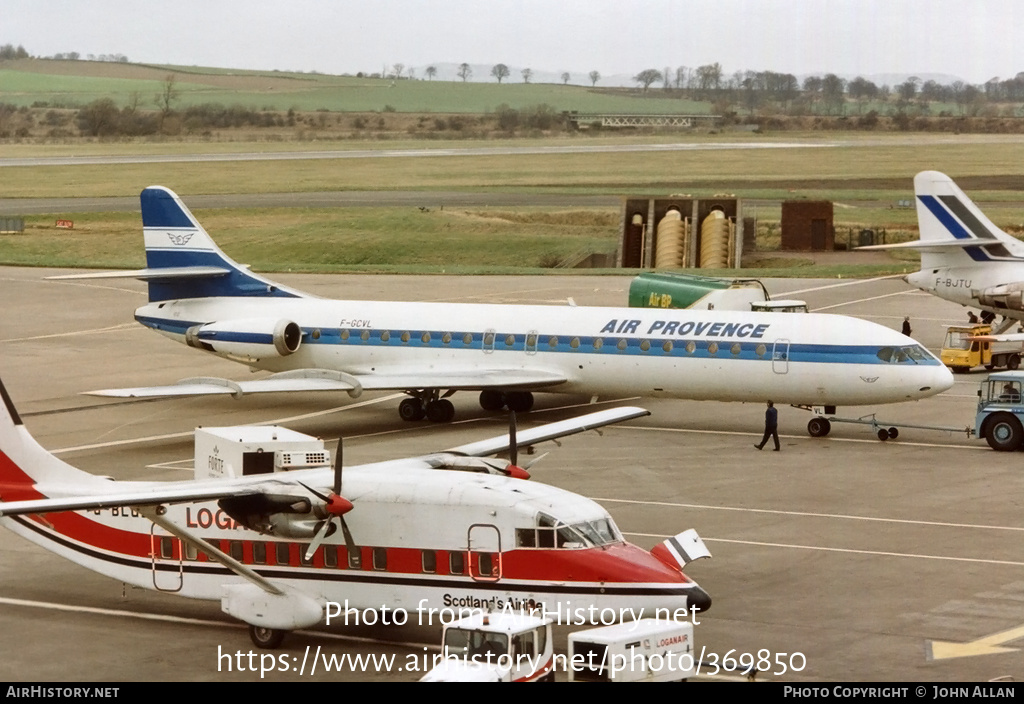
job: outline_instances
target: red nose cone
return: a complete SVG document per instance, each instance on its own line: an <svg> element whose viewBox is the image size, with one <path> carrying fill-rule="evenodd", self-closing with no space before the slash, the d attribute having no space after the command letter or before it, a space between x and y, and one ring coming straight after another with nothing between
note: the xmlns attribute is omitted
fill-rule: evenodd
<svg viewBox="0 0 1024 704"><path fill-rule="evenodd" d="M506 469L508 476L514 478L528 480L531 475L524 469L515 465L508 465Z"/></svg>
<svg viewBox="0 0 1024 704"><path fill-rule="evenodd" d="M342 496L333 493L329 498L326 507L327 512L332 515L339 516L343 515L348 512L353 508L353 504Z"/></svg>

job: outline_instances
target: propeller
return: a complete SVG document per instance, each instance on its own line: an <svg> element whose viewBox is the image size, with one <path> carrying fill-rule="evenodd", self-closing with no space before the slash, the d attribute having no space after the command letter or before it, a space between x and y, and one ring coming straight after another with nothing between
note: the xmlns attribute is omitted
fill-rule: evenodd
<svg viewBox="0 0 1024 704"><path fill-rule="evenodd" d="M349 554L355 549L354 541L343 516L353 508L353 504L342 496L343 440L339 437L339 444L335 455L334 472L334 482L331 494L325 495L300 482L305 488L324 502L323 510L328 514L321 523L317 532L306 551L305 559L309 561L326 538L334 533L337 528L335 521L341 526Z"/></svg>

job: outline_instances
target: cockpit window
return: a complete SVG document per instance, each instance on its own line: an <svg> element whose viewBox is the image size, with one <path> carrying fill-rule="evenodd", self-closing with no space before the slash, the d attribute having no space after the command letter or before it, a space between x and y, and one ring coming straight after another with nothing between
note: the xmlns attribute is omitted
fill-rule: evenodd
<svg viewBox="0 0 1024 704"><path fill-rule="evenodd" d="M924 348L919 345L899 347L883 347L877 352L877 356L882 362L895 364L906 363L910 363L917 364L926 362L932 357Z"/></svg>
<svg viewBox="0 0 1024 704"><path fill-rule="evenodd" d="M569 524L564 523L544 513L539 513L536 528L526 528L516 529L517 547L528 547L574 549L600 546L623 541L621 534L611 519L606 518Z"/></svg>

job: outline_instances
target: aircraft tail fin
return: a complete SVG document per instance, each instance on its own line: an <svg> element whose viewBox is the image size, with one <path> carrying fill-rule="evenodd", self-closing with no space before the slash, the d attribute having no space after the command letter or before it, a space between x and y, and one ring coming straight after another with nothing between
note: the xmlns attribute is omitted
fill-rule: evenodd
<svg viewBox="0 0 1024 704"><path fill-rule="evenodd" d="M916 175L914 180L920 236L918 249L922 251L922 270L990 261L1005 261L1024 257L1024 245L991 222L988 218L947 175L934 171L925 171Z"/></svg>
<svg viewBox="0 0 1024 704"><path fill-rule="evenodd" d="M107 483L103 480L64 463L38 444L25 427L1 379L0 382L0 470L0 500L7 502L46 498L45 487Z"/></svg>
<svg viewBox="0 0 1024 704"><path fill-rule="evenodd" d="M301 292L290 289L253 273L224 254L191 212L174 192L162 186L151 186L142 191L140 198L146 251L147 269L126 274L148 281L150 302L178 299L218 297L306 297Z"/></svg>

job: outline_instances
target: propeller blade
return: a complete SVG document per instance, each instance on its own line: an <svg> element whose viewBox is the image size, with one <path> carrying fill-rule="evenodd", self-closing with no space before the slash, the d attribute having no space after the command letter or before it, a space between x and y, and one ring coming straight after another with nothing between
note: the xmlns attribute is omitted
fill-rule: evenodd
<svg viewBox="0 0 1024 704"><path fill-rule="evenodd" d="M317 491L313 489L309 486L302 482L296 482L301 486L302 486L317 497L326 503L330 502L330 497Z"/></svg>
<svg viewBox="0 0 1024 704"><path fill-rule="evenodd" d="M305 556L306 562L311 561L315 553L327 536L332 533L331 528L333 517L323 521L321 527L308 547Z"/></svg>
<svg viewBox="0 0 1024 704"><path fill-rule="evenodd" d="M343 438L339 437L338 444L335 456L334 469L334 493L338 495L342 494L342 481L343 459Z"/></svg>
<svg viewBox="0 0 1024 704"><path fill-rule="evenodd" d="M546 452L520 465L524 470L528 470L532 467L539 462L550 453Z"/></svg>

